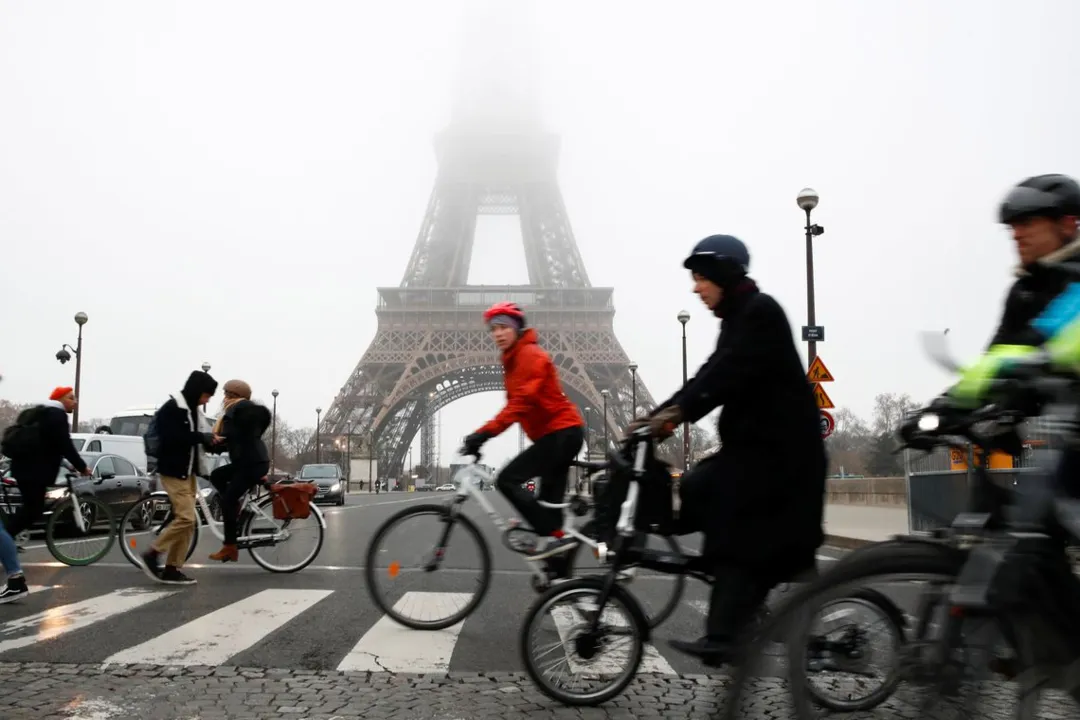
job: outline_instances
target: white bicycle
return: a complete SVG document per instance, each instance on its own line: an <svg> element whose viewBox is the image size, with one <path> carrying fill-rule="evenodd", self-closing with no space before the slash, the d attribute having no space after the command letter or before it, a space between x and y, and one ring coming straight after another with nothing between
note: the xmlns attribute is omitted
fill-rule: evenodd
<svg viewBox="0 0 1080 720"><path fill-rule="evenodd" d="M252 487L241 499L239 510L237 547L248 551L254 561L268 571L280 573L297 572L311 563L317 556L323 544L326 524L323 514L315 503L310 504L310 514L305 518L276 519L273 513L273 494L265 480ZM142 567L140 539L152 543L173 519L172 505L166 492L157 491L130 506L120 524L120 545L125 556L135 567ZM197 505L207 526L220 541L224 541L223 522L215 521L204 493L198 491L195 496ZM300 559L287 563L282 563L263 554L263 550L274 549L284 543L290 551L300 547ZM201 525L197 517L186 559L190 558L198 544ZM305 552L297 539L309 534L313 536L312 546ZM134 530L137 525L149 529L141 531Z"/></svg>
<svg viewBox="0 0 1080 720"><path fill-rule="evenodd" d="M418 505L406 508L392 516L376 531L367 552L365 571L369 591L375 604L397 622L412 629L435 630L449 627L465 619L480 605L490 586L492 575L491 549L476 523L463 513L464 502L473 498L502 534L504 544L515 553L521 552L510 543L511 533L535 534L525 528L513 528L484 496L481 488L494 482L494 476L479 463L479 455L474 462L459 469L452 479L456 487L455 495L446 503ZM407 617L404 613L413 607L411 602L396 603L380 589L379 581L384 576L393 581L405 574L419 572L433 573L445 564L451 532L459 528L477 544L481 574L463 608L453 611L446 602L442 608L450 613L442 617L434 617L435 609L425 606L422 618ZM565 576L557 577L545 563L524 561L532 573L532 587L540 594L556 583L573 578L577 553L584 546L591 547L596 557L598 543L575 528L575 518L585 516L593 507L586 499L574 492L567 502L556 504L539 501L540 506L564 510L563 533L578 540L577 546L569 552ZM385 560L401 555L409 545L408 541L386 543L391 531L407 520L428 517L443 526L440 537L431 550L426 549L416 569L404 569L398 560ZM656 612L646 613L650 627L656 627L672 614L679 603L685 581L684 577L675 577L668 581L673 591L671 596ZM574 461L571 465L595 472L607 471L612 465L608 462L597 463ZM661 536L669 551L681 557L682 551L676 537ZM619 577L619 582L628 582L634 578L636 568L627 568ZM447 569L455 575L477 568L467 567ZM423 537L417 530L406 532L405 538Z"/></svg>

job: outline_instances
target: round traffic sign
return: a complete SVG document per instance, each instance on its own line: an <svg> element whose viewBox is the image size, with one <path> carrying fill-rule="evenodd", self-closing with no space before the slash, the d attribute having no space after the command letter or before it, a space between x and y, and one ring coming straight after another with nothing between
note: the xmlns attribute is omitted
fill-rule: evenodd
<svg viewBox="0 0 1080 720"><path fill-rule="evenodd" d="M822 438L827 438L835 431L835 422L833 417L827 410L820 410L820 426Z"/></svg>

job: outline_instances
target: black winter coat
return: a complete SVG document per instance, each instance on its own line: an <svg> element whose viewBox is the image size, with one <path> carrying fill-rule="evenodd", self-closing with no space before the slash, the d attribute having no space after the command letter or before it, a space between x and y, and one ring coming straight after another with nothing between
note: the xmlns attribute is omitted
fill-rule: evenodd
<svg viewBox="0 0 1080 720"><path fill-rule="evenodd" d="M159 475L183 479L193 475L206 475L203 450L208 447L210 439L209 426L200 408L196 408L198 427L193 427L192 413L182 393L176 393L158 409L155 415L157 432L160 439L160 449L158 453L156 469Z"/></svg>
<svg viewBox="0 0 1080 720"><path fill-rule="evenodd" d="M262 438L271 423L271 412L265 407L249 400L242 400L229 408L224 415L221 429L218 434L225 438L225 443L212 447L211 452L223 452L227 449L231 466L243 467L270 462L269 452Z"/></svg>
<svg viewBox="0 0 1080 720"><path fill-rule="evenodd" d="M818 410L784 310L774 299L750 284L730 293L722 302L722 326L715 351L692 379L660 408L677 404L687 422L695 422L722 405L718 426L721 449L701 469L715 474L716 491L711 493L714 525L706 530L706 552L748 562L795 563L801 571L824 540L823 523L827 461Z"/></svg>
<svg viewBox="0 0 1080 720"><path fill-rule="evenodd" d="M62 460L66 459L77 470L81 472L86 469L87 465L76 449L71 438L67 413L57 401L50 401L44 404L40 421L43 447L42 452L37 455L28 457L12 458L11 465L11 475L20 481L46 485L52 485L58 476Z"/></svg>

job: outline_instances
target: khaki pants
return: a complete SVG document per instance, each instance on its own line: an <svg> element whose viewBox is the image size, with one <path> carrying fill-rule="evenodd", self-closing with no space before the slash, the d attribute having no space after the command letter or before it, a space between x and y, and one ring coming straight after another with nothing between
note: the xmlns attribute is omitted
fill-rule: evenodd
<svg viewBox="0 0 1080 720"><path fill-rule="evenodd" d="M168 555L165 564L179 569L183 566L187 556L196 521L195 496L197 489L196 477L192 475L185 479L163 476L158 477L169 497L174 517L152 546L154 550Z"/></svg>

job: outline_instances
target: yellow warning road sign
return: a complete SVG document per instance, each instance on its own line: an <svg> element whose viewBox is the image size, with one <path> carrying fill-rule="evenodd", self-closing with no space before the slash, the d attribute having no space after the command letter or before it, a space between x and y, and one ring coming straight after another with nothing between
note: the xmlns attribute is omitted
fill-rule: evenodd
<svg viewBox="0 0 1080 720"><path fill-rule="evenodd" d="M807 375L808 380L815 383L828 382L834 381L834 378L818 355L811 364L808 370Z"/></svg>
<svg viewBox="0 0 1080 720"><path fill-rule="evenodd" d="M820 383L813 383L813 391L815 400L819 409L833 409L835 406Z"/></svg>

